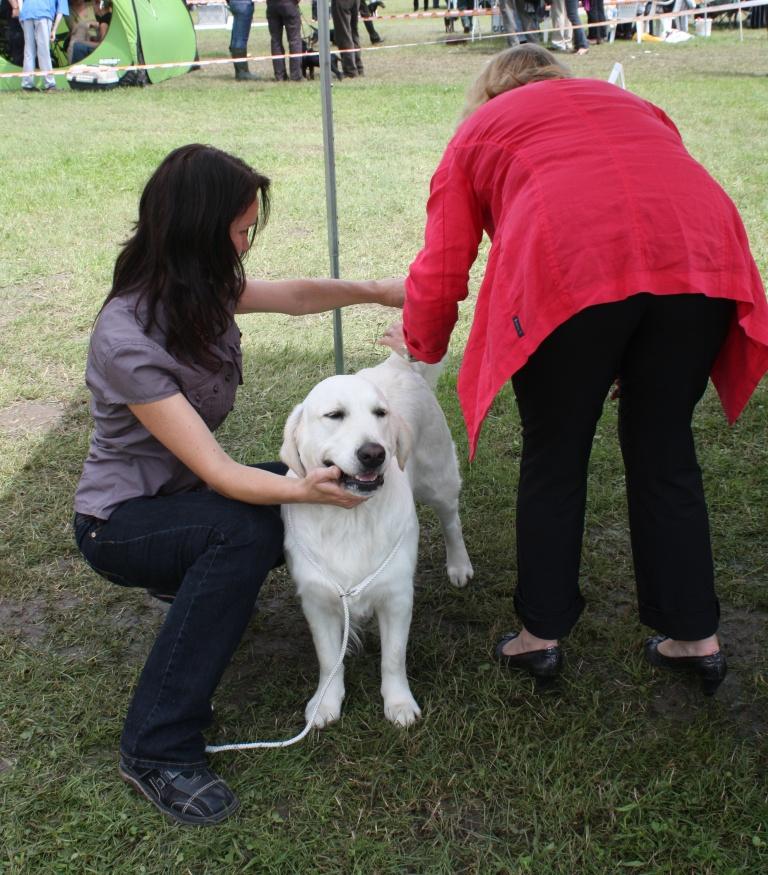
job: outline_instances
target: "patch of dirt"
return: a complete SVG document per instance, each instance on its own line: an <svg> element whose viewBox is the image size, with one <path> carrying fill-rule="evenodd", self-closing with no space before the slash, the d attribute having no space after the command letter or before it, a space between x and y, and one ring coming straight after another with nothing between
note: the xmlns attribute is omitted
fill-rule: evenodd
<svg viewBox="0 0 768 875"><path fill-rule="evenodd" d="M7 436L18 436L35 434L49 430L61 422L65 411L65 404L58 402L24 401L12 405L0 411L0 432Z"/></svg>
<svg viewBox="0 0 768 875"><path fill-rule="evenodd" d="M747 608L730 608L723 605L722 610L720 634L729 660L735 663L744 664L754 663L758 656L764 652L768 636L768 612Z"/></svg>
<svg viewBox="0 0 768 875"><path fill-rule="evenodd" d="M4 772L8 771L14 766L10 761L3 759L5 758L0 757L0 775Z"/></svg>
<svg viewBox="0 0 768 875"><path fill-rule="evenodd" d="M649 707L651 713L677 722L689 722L705 707L725 708L728 717L736 728L739 735L745 738L768 734L768 709L763 705L753 702L750 689L755 665L765 650L768 626L768 613L758 610L723 606L719 632L729 663L729 672L712 701L704 700L694 679L685 679L663 674L664 683L658 686Z"/></svg>
<svg viewBox="0 0 768 875"><path fill-rule="evenodd" d="M0 626L8 632L10 636L32 645L39 645L47 635L48 627L45 617L47 609L47 602L41 595L21 601L15 601L5 598L0 601Z"/></svg>

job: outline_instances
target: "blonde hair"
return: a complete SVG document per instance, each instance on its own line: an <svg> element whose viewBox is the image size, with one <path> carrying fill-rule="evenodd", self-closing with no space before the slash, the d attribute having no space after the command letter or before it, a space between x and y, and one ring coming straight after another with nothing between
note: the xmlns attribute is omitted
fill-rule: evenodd
<svg viewBox="0 0 768 875"><path fill-rule="evenodd" d="M536 43L525 43L500 52L490 60L467 92L466 102L460 117L462 121L479 107L500 94L533 82L554 79L571 78L573 74L566 66L558 62L551 53Z"/></svg>

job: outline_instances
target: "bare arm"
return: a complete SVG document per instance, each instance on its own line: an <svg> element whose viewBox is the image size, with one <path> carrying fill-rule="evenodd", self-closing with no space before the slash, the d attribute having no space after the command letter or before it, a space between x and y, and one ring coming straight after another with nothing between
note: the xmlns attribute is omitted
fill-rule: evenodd
<svg viewBox="0 0 768 875"><path fill-rule="evenodd" d="M383 280L351 281L332 279L298 279L271 281L249 279L236 307L236 313L267 312L277 312L292 315L303 315L322 312L349 305L373 303L395 307L402 307L404 298L404 277Z"/></svg>
<svg viewBox="0 0 768 875"><path fill-rule="evenodd" d="M55 41L56 32L61 21L63 16L62 12L57 12L52 26L50 38L51 42Z"/></svg>
<svg viewBox="0 0 768 875"><path fill-rule="evenodd" d="M128 405L131 411L148 431L212 489L226 497L253 504L312 503L329 504L349 509L362 501L337 484L342 472L336 467L313 469L303 479L290 478L237 463L226 453L186 398L180 393L161 400L144 404Z"/></svg>

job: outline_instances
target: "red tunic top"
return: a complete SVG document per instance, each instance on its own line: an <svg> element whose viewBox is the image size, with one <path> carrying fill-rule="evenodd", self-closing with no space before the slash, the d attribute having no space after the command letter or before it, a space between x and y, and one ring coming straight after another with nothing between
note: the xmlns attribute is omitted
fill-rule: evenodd
<svg viewBox="0 0 768 875"><path fill-rule="evenodd" d="M698 293L737 301L736 317L711 374L729 421L735 421L768 366L768 304L740 217L733 203L705 169L689 155L674 124L658 107L609 83L584 78L533 83L499 95L473 113L460 127L449 144L431 182L424 247L410 267L403 321L407 346L416 359L436 363L445 353L457 316L457 302L468 295L468 273L485 230L492 243L459 376L458 390L473 457L483 420L499 390L556 327L585 307L623 299L643 291L658 294Z"/></svg>

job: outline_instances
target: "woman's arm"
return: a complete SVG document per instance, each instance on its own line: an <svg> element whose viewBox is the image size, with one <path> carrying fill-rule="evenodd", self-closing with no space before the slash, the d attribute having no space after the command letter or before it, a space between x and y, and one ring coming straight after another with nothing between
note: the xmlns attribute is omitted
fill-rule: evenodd
<svg viewBox="0 0 768 875"><path fill-rule="evenodd" d="M469 271L476 258L483 231L483 217L481 207L472 184L449 147L430 183L424 246L411 265L406 283L407 292L403 315L404 337L409 353L418 361L437 363L445 355L453 328L458 317L458 302L467 298Z"/></svg>
<svg viewBox="0 0 768 875"><path fill-rule="evenodd" d="M350 281L335 279L300 279L269 281L249 279L237 305L236 313L275 312L293 315L303 315L322 312L349 305L374 303L394 307L402 307L404 298L404 278L393 278L384 280Z"/></svg>
<svg viewBox="0 0 768 875"><path fill-rule="evenodd" d="M226 497L253 504L312 503L329 504L345 508L351 508L361 503L361 499L338 485L341 472L335 467L310 470L303 479L290 478L236 463L223 449L200 417L184 396L180 393L155 402L127 406L148 431L213 490Z"/></svg>

